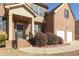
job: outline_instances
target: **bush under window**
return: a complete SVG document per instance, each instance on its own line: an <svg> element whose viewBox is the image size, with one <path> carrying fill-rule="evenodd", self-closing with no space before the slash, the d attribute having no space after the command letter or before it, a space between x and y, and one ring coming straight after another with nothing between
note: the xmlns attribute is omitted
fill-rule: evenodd
<svg viewBox="0 0 79 59"><path fill-rule="evenodd" d="M7 35L6 32L0 32L0 47L6 46L5 45L5 40L7 39Z"/></svg>

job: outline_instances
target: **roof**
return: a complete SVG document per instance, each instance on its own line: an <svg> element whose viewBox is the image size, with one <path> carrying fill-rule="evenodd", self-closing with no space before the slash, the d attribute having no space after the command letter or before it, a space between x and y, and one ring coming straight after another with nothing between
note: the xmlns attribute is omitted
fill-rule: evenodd
<svg viewBox="0 0 79 59"><path fill-rule="evenodd" d="M61 6L63 3L60 3L59 5L52 9L49 13L50 13L54 12L57 8Z"/></svg>
<svg viewBox="0 0 79 59"><path fill-rule="evenodd" d="M73 17L74 17L74 21L75 20L75 16L71 7L69 3L68 4L70 9Z"/></svg>
<svg viewBox="0 0 79 59"><path fill-rule="evenodd" d="M39 5L44 8L48 9L48 4L44 3L34 3L38 5Z"/></svg>
<svg viewBox="0 0 79 59"><path fill-rule="evenodd" d="M22 6L27 7L25 8L29 8L27 9L30 10L35 17L37 15L28 5L24 3L25 4L14 3L16 4L5 4L5 8L10 9L14 8L15 7L16 8Z"/></svg>
<svg viewBox="0 0 79 59"><path fill-rule="evenodd" d="M46 13L48 14L52 14L50 13L54 14L54 11L58 9L62 4L63 4L65 3L61 3L49 12ZM68 4L68 5L71 11L72 15L74 18L75 20L75 17L72 9L69 3Z"/></svg>

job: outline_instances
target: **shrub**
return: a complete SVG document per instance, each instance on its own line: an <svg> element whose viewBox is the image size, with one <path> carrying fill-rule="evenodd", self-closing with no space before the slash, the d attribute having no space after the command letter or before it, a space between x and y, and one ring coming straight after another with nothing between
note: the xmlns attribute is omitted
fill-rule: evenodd
<svg viewBox="0 0 79 59"><path fill-rule="evenodd" d="M48 32L46 33L48 41L47 44L49 45L53 45L62 44L63 43L63 39L60 37L50 32Z"/></svg>
<svg viewBox="0 0 79 59"><path fill-rule="evenodd" d="M50 32L48 32L46 33L47 37L47 41L48 40L47 44L50 45L54 44L54 34Z"/></svg>
<svg viewBox="0 0 79 59"><path fill-rule="evenodd" d="M35 45L35 41L33 37L30 39L29 38L29 42L32 44L30 45Z"/></svg>
<svg viewBox="0 0 79 59"><path fill-rule="evenodd" d="M57 45L58 43L58 36L54 34L53 37L53 45Z"/></svg>
<svg viewBox="0 0 79 59"><path fill-rule="evenodd" d="M59 40L58 44L63 44L63 40L60 36L59 38L58 42Z"/></svg>
<svg viewBox="0 0 79 59"><path fill-rule="evenodd" d="M30 43L33 45L39 46L39 47L47 45L53 45L62 44L63 43L63 39L60 37L50 32L45 33L45 34L41 32L37 33L36 33L33 39L32 37L30 40Z"/></svg>
<svg viewBox="0 0 79 59"><path fill-rule="evenodd" d="M6 32L0 32L0 47L5 46L5 40L7 39L7 35Z"/></svg>
<svg viewBox="0 0 79 59"><path fill-rule="evenodd" d="M34 37L35 45L40 47L43 46L47 45L47 37L44 33L40 32L38 33L36 33Z"/></svg>

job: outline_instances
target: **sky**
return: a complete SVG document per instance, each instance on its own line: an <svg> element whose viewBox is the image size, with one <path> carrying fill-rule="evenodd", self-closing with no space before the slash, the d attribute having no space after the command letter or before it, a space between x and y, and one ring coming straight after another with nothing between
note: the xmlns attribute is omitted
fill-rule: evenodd
<svg viewBox="0 0 79 59"><path fill-rule="evenodd" d="M74 14L74 15L77 21L78 19L79 21L79 3L71 3L70 5ZM52 10L54 8L60 4L58 3L49 3L48 6L48 11Z"/></svg>

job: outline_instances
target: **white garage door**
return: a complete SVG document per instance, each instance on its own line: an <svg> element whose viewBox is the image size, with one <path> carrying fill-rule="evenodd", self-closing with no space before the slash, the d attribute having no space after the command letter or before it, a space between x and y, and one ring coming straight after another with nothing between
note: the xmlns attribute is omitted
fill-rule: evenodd
<svg viewBox="0 0 79 59"><path fill-rule="evenodd" d="M67 32L67 42L72 41L72 32Z"/></svg>
<svg viewBox="0 0 79 59"><path fill-rule="evenodd" d="M61 39L62 37L65 42L65 31L63 31L57 30L57 35L61 37Z"/></svg>

